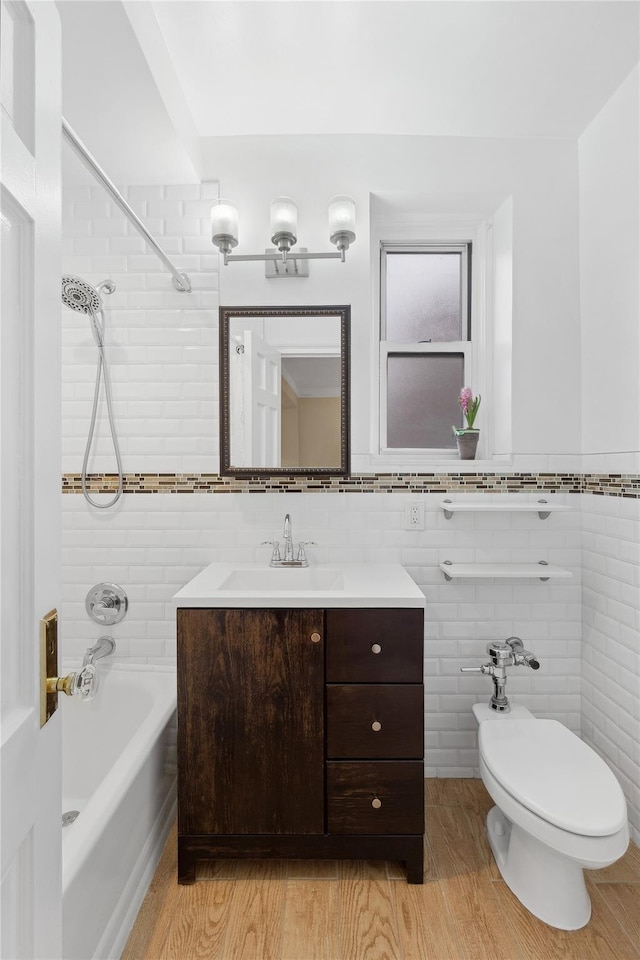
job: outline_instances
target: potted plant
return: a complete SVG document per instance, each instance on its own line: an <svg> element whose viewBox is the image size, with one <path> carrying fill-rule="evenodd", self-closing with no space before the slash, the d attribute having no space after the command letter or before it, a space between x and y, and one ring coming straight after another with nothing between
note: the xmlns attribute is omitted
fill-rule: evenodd
<svg viewBox="0 0 640 960"><path fill-rule="evenodd" d="M474 397L470 387L463 387L458 398L467 426L462 428L452 427L456 440L460 459L475 459L479 436L479 430L473 427L481 401L481 395Z"/></svg>

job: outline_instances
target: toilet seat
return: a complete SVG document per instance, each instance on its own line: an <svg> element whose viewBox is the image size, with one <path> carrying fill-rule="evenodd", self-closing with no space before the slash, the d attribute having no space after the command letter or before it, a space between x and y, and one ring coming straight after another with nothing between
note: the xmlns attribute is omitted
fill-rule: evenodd
<svg viewBox="0 0 640 960"><path fill-rule="evenodd" d="M605 762L586 744L562 724L554 720L514 719L504 722L499 718L480 722L479 745L482 758L489 771L507 793L526 808L548 823L568 832L587 837L611 836L626 826L626 802L619 783Z"/></svg>

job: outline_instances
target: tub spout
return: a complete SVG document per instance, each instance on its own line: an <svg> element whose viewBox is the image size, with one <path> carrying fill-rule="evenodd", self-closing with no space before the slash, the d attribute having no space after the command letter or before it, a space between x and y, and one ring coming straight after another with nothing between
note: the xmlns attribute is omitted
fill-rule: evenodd
<svg viewBox="0 0 640 960"><path fill-rule="evenodd" d="M87 649L83 659L83 667L90 665L94 665L95 661L104 657L111 655L115 649L115 641L110 636L101 636L93 646Z"/></svg>

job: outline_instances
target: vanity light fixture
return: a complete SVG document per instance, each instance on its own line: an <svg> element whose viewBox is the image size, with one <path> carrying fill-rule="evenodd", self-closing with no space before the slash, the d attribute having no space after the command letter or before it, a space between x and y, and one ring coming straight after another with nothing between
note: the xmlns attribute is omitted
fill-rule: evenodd
<svg viewBox="0 0 640 960"><path fill-rule="evenodd" d="M291 248L297 243L297 208L294 200L288 197L277 197L271 203L271 241L277 249L256 255L246 254L237 255L230 253L238 245L238 209L232 201L223 198L213 201L211 208L212 242L223 255L225 265L232 261L266 261L268 266L270 261L292 265L301 260L322 259L339 259L344 263L346 251L356 238L355 227L355 202L351 196L335 196L329 201L328 212L330 241L337 247L337 252L310 253L303 248L293 252ZM290 271L273 271L270 276L301 276L297 269Z"/></svg>

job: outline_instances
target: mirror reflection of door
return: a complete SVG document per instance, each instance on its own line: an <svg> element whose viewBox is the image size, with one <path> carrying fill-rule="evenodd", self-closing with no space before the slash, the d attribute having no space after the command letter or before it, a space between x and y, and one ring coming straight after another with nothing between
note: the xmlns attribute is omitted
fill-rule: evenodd
<svg viewBox="0 0 640 960"><path fill-rule="evenodd" d="M340 377L340 356L294 356L282 358L282 467L297 467L316 463L338 465L340 461L340 406L341 400Z"/></svg>
<svg viewBox="0 0 640 960"><path fill-rule="evenodd" d="M230 472L276 471L344 473L347 464L348 356L348 308L278 308L274 310L254 308L221 308L221 466Z"/></svg>
<svg viewBox="0 0 640 960"><path fill-rule="evenodd" d="M270 345L254 331L248 329L233 335L233 350L229 357L232 367L230 405L232 429L231 434L231 455L233 464L254 466L261 468L281 466L281 435L282 431L281 402L281 355L278 349Z"/></svg>

